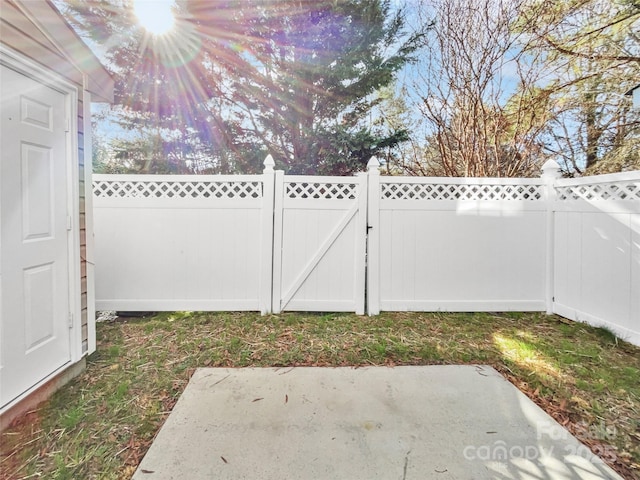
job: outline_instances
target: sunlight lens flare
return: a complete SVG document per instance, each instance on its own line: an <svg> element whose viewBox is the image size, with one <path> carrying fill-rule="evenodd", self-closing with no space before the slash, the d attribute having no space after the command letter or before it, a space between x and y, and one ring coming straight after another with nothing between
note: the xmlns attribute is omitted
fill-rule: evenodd
<svg viewBox="0 0 640 480"><path fill-rule="evenodd" d="M173 27L175 23L175 18L173 10L174 4L174 0L134 0L133 5L134 12L141 26L145 28L150 33L154 35L162 35L168 33Z"/></svg>

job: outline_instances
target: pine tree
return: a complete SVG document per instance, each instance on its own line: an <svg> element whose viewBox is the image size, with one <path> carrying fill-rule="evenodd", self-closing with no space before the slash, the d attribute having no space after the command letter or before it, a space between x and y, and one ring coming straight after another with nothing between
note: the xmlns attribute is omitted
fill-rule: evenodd
<svg viewBox="0 0 640 480"><path fill-rule="evenodd" d="M405 35L403 15L387 0L187 0L178 4L180 10L174 33L164 38L149 37L133 24L128 1L76 1L68 13L77 26L88 28L95 40L107 48L111 66L117 76L118 99L129 113L127 129L155 123L159 131L192 132L191 140L201 151L216 160L211 164L216 171L237 171L240 164L252 171L256 166L246 160L271 152L279 167L291 173L348 174L363 169L371 156L404 140L406 132L374 132L370 116L377 99L376 90L393 82L395 74L411 59L418 45L420 35Z"/></svg>

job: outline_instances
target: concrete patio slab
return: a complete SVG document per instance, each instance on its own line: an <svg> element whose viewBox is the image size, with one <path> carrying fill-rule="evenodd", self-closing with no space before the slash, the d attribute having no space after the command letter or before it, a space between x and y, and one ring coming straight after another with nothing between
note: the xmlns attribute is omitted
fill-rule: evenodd
<svg viewBox="0 0 640 480"><path fill-rule="evenodd" d="M404 479L472 480L489 479L620 479L618 475L496 371L488 366L409 366L405 367L199 369L195 373L135 474L134 480L262 479Z"/></svg>

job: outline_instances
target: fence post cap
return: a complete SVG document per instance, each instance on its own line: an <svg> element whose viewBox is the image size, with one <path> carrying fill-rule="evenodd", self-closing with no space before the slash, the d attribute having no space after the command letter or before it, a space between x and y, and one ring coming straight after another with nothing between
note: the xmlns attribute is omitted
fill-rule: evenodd
<svg viewBox="0 0 640 480"><path fill-rule="evenodd" d="M379 173L380 162L378 161L377 157L373 156L372 156L370 160L368 161L367 166L369 173Z"/></svg>
<svg viewBox="0 0 640 480"><path fill-rule="evenodd" d="M268 154L263 163L264 167L264 172L266 173L270 172L274 172L275 162L271 154Z"/></svg>
<svg viewBox="0 0 640 480"><path fill-rule="evenodd" d="M552 159L548 159L542 167L542 177L557 178L561 177L561 169L558 163Z"/></svg>

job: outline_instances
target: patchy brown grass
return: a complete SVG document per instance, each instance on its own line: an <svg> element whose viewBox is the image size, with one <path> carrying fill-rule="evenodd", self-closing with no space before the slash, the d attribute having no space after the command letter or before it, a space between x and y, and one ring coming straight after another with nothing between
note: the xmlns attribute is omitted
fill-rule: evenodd
<svg viewBox="0 0 640 480"><path fill-rule="evenodd" d="M287 314L263 317L253 313L171 313L143 319L107 321L98 325L98 351L89 357L86 371L37 409L7 431L1 436L0 479L50 478L55 479L129 479L197 367L482 364L492 365L629 480L640 477L640 349L618 340L607 331L541 314L496 314L386 313L373 318L346 314Z"/></svg>

